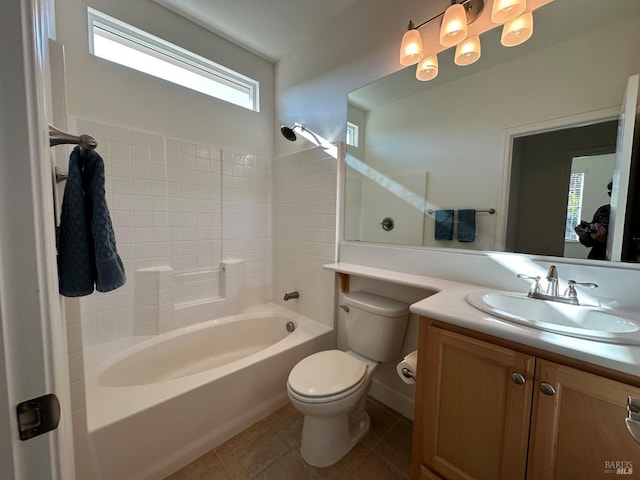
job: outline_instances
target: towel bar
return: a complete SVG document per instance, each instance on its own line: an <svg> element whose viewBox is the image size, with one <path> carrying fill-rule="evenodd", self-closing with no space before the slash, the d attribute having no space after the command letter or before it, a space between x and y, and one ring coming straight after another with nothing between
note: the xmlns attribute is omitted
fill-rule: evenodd
<svg viewBox="0 0 640 480"><path fill-rule="evenodd" d="M79 136L76 136L63 132L52 125L49 125L49 132L50 146L54 146L62 144L78 144L81 148L93 150L97 147L97 142L95 138L89 135L84 134Z"/></svg>
<svg viewBox="0 0 640 480"><path fill-rule="evenodd" d="M94 150L97 146L97 142L95 138L89 135L84 134L79 136L76 136L63 132L49 123L49 137L50 147L63 144L78 144L82 149L89 150ZM61 183L67 179L67 173L56 166L55 169L55 175L56 183Z"/></svg>
<svg viewBox="0 0 640 480"><path fill-rule="evenodd" d="M494 214L496 213L496 209L492 208L488 208L490 209L479 209L475 211L478 213L485 213ZM429 214L434 214L436 210L430 209L426 211ZM454 213L458 212L454 210Z"/></svg>

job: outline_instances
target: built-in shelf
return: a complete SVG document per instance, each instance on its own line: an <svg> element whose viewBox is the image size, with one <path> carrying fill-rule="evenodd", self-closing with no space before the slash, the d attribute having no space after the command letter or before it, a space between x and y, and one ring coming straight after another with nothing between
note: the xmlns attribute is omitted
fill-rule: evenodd
<svg viewBox="0 0 640 480"><path fill-rule="evenodd" d="M448 286L459 285L459 283L432 277L404 273L396 271L339 262L341 263L325 264L324 268L335 271L337 275L341 293L347 293L349 290L349 279L351 275L367 278L385 281L391 283L419 288L434 292L438 292Z"/></svg>

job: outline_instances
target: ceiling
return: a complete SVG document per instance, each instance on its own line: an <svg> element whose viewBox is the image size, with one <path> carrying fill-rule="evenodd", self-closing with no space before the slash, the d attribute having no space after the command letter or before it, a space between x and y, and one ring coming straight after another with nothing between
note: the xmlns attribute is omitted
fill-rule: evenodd
<svg viewBox="0 0 640 480"><path fill-rule="evenodd" d="M329 23L359 0L182 0L153 0L157 3L217 34L274 63L287 54L295 44L323 30Z"/></svg>

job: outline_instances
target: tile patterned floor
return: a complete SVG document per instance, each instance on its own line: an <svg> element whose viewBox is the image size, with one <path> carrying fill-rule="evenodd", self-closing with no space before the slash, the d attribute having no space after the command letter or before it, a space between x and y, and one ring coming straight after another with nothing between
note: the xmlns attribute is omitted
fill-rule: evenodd
<svg viewBox="0 0 640 480"><path fill-rule="evenodd" d="M408 480L410 469L412 422L369 396L367 403L367 410L371 418L371 428L367 435L342 459L335 465L325 468L314 468L305 463L299 453L300 437L304 417L289 404L265 418L170 476L165 480L386 480Z"/></svg>

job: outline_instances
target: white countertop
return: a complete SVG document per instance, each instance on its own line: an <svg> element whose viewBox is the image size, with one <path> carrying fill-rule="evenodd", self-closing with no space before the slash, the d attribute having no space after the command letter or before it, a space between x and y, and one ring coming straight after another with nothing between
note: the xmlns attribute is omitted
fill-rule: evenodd
<svg viewBox="0 0 640 480"><path fill-rule="evenodd" d="M540 330L493 317L473 307L466 302L465 297L470 292L480 290L497 290L486 287L425 276L408 274L394 271L343 263L326 264L324 268L337 272L430 290L436 293L411 305L410 310L413 313L522 344L537 348L628 374L640 376L640 345L622 345L584 339Z"/></svg>

